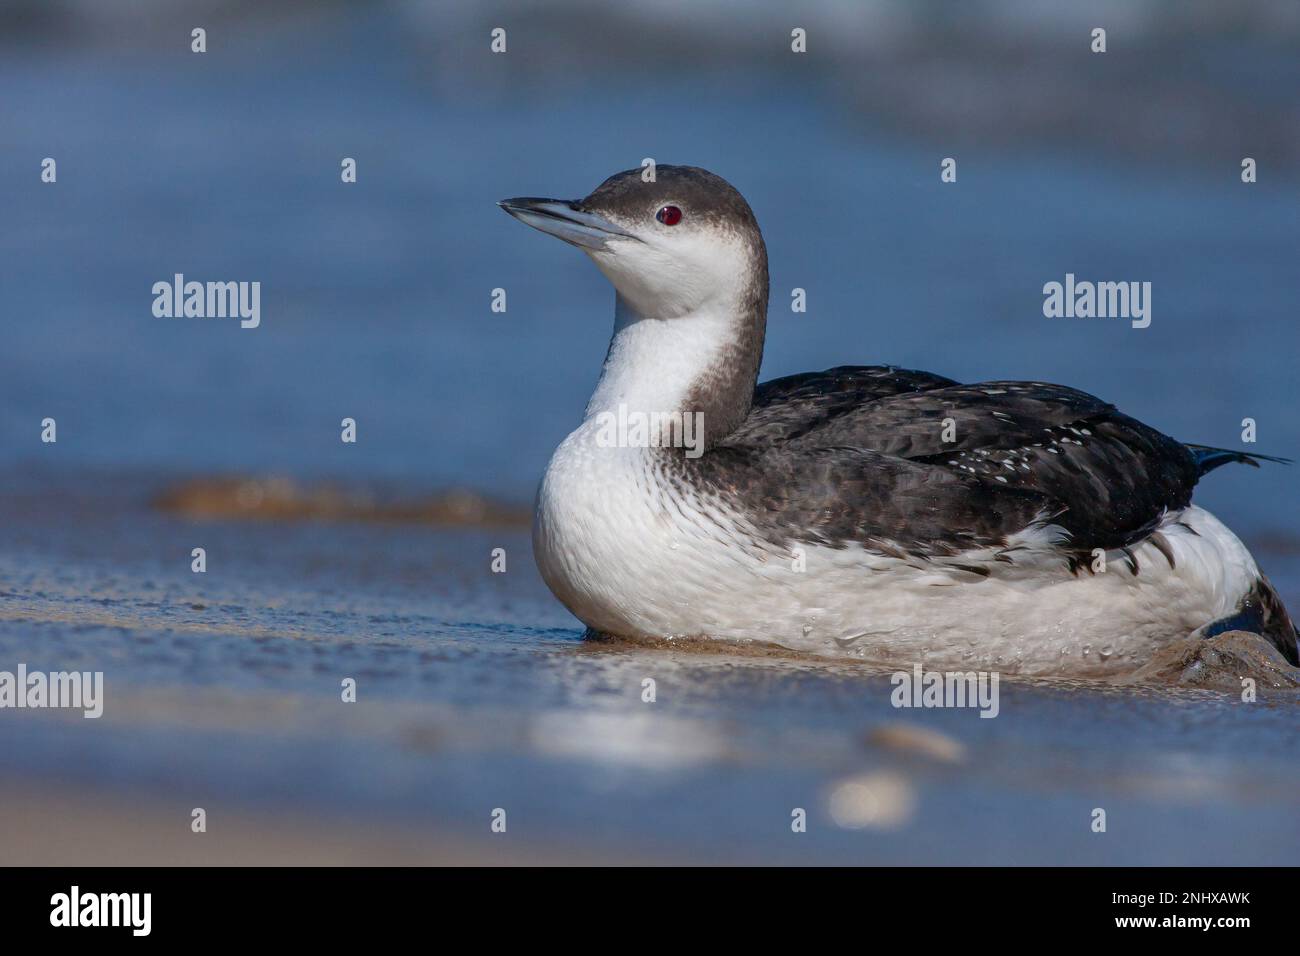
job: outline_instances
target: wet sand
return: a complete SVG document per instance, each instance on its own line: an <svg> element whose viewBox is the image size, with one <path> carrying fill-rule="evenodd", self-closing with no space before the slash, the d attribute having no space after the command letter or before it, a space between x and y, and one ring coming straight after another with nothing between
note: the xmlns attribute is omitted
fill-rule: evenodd
<svg viewBox="0 0 1300 956"><path fill-rule="evenodd" d="M895 709L887 669L808 658L775 647L591 640L543 588L523 528L322 520L196 520L152 507L171 480L106 473L93 479L8 474L10 510L0 528L0 668L103 670L105 715L94 721L66 711L0 710L0 856L12 862L389 862L1180 863L1290 863L1299 849L1300 744L1295 673L1250 634L1175 648L1125 684L1002 679L999 716L989 721L970 709ZM1243 703L1239 677L1248 670L1259 678L1259 700ZM204 807L209 833L190 839L189 812ZM208 572L191 573L190 551L206 548ZM507 573L491 573L491 551L506 549ZM1106 809L1108 832L1092 833L1090 813ZM356 703L340 699L345 677L357 681ZM496 809L506 810L506 834L489 829ZM807 832L790 828L801 809Z"/></svg>
<svg viewBox="0 0 1300 956"><path fill-rule="evenodd" d="M426 524L457 527L527 527L531 519L530 510L462 489L407 499L378 489L327 483L302 483L289 477L229 476L183 480L166 487L151 501L155 509L195 520L325 521L371 522L411 525Z"/></svg>
<svg viewBox="0 0 1300 956"><path fill-rule="evenodd" d="M194 834L188 825L188 808L146 798L110 794L88 797L66 790L38 790L7 787L0 790L0 803L8 809L0 817L0 858L6 866L102 866L125 865L184 866L388 866L617 865L617 858L583 854L580 850L510 838L504 834L474 840L461 835L382 822L362 826L349 819L236 811L213 820L208 831Z"/></svg>

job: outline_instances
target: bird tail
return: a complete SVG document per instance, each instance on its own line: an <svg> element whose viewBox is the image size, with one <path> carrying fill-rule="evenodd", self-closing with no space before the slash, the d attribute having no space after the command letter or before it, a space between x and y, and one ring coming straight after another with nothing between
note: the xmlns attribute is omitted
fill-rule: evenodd
<svg viewBox="0 0 1300 956"><path fill-rule="evenodd" d="M1192 454L1198 469L1198 476L1203 476L1221 465L1233 462L1243 463L1258 468L1261 461L1285 464L1294 463L1290 459L1194 444L1184 443L1184 445Z"/></svg>

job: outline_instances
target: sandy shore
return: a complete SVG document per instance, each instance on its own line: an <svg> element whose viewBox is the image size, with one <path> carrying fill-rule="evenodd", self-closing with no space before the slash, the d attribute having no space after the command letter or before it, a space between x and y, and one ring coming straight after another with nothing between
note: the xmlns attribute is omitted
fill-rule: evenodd
<svg viewBox="0 0 1300 956"><path fill-rule="evenodd" d="M579 848L519 840L508 833L476 839L432 829L309 814L277 815L245 810L211 817L205 833L190 832L188 808L172 803L118 794L87 795L67 789L44 789L7 786L0 790L0 866L344 866L617 865L620 861L615 855L586 852Z"/></svg>
<svg viewBox="0 0 1300 956"><path fill-rule="evenodd" d="M28 486L0 531L0 667L103 672L104 716L90 721L71 711L0 709L0 861L15 864L689 863L898 864L929 863L1237 864L1294 862L1300 761L1295 675L1256 637L1236 634L1173 646L1125 682L1003 679L996 720L968 708L895 707L889 667L807 658L771 646L589 640L539 581L525 528L373 521L205 519L155 508L134 481ZM1100 806L1109 814L1109 834L1093 833L1089 814ZM207 573L190 571L190 548L207 548ZM193 807L207 810L207 833L189 831ZM496 807L508 812L507 834L489 831ZM1258 700L1243 700L1243 675L1257 679ZM508 554L507 573L490 571L496 547ZM356 702L341 699L343 680L356 681Z"/></svg>

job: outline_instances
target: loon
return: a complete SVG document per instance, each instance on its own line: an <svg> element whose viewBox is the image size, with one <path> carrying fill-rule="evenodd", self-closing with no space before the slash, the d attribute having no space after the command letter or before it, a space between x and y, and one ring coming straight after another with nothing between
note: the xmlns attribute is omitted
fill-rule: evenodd
<svg viewBox="0 0 1300 956"><path fill-rule="evenodd" d="M613 338L583 422L555 451L538 491L533 541L538 567L551 592L593 632L627 638L700 638L775 645L820 655L984 667L1022 674L1097 676L1133 671L1171 641L1236 629L1254 630L1297 665L1297 633L1284 606L1242 542L1210 513L1190 502L1201 476L1228 461L1252 464L1266 456L1180 443L1080 390L1041 382L993 381L965 385L940 375L890 366L843 366L756 383L763 351L769 288L765 242L749 204L727 181L699 167L658 165L652 180L638 168L613 175L581 201L518 197L498 203L513 218L584 250L616 290ZM612 434L612 420L640 424Z"/></svg>

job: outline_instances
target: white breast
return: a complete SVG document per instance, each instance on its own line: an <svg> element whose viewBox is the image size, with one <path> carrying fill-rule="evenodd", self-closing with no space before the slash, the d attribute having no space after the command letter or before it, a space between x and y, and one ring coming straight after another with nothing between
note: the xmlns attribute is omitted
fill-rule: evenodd
<svg viewBox="0 0 1300 956"><path fill-rule="evenodd" d="M533 545L541 574L556 595L580 620L597 629L621 635L662 636L702 633L706 623L720 623L706 609L717 604L716 594L733 593L747 583L746 559L741 559L742 542L703 510L703 503L662 486L652 465L652 452L646 449L601 447L596 443L596 423L589 419L556 450L539 491Z"/></svg>

